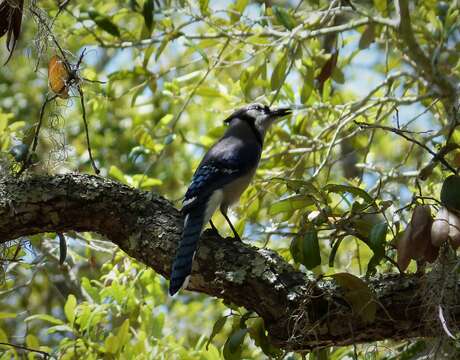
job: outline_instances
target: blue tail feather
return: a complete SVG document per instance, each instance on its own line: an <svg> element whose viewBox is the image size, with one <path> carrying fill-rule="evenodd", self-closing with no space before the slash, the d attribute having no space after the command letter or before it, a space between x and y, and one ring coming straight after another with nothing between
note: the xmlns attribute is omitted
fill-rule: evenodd
<svg viewBox="0 0 460 360"><path fill-rule="evenodd" d="M196 250L198 241L200 237L205 215L205 206L201 206L194 209L188 213L187 221L184 223L184 227L182 235L176 255L172 265L169 290L170 295L174 295L183 285L186 279L190 274L192 269L193 256Z"/></svg>

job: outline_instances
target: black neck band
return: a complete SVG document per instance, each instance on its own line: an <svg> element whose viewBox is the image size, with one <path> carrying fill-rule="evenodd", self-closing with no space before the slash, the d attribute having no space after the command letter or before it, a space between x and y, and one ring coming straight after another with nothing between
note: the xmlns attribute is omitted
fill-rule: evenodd
<svg viewBox="0 0 460 360"><path fill-rule="evenodd" d="M263 139L261 134L255 125L255 120L252 118L248 116L243 116L245 117L239 117L247 123L253 132L254 135L262 148L263 145Z"/></svg>

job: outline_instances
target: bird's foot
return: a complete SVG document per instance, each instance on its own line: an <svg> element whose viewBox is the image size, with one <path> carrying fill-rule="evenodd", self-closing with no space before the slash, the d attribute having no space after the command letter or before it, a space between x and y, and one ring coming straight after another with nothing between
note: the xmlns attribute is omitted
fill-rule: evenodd
<svg viewBox="0 0 460 360"><path fill-rule="evenodd" d="M243 243L243 242L240 236L236 233L234 233L234 237L230 237L228 238L232 240L230 241L233 241Z"/></svg>
<svg viewBox="0 0 460 360"><path fill-rule="evenodd" d="M215 226L212 221L209 221L210 225L211 225L211 229L208 229L210 233L211 231L213 234L218 236L221 237L220 233L219 232Z"/></svg>

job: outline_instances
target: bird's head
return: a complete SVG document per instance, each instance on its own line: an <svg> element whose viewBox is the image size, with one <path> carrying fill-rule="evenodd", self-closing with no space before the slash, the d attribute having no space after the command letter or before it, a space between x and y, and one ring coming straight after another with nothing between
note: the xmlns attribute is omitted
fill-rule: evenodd
<svg viewBox="0 0 460 360"><path fill-rule="evenodd" d="M287 115L291 114L291 110L288 108L270 108L269 106L258 103L253 103L241 108L237 110L228 117L228 118L223 121L231 125L234 120L237 119L247 122L258 130L262 137L264 136L266 132L275 121L280 118Z"/></svg>

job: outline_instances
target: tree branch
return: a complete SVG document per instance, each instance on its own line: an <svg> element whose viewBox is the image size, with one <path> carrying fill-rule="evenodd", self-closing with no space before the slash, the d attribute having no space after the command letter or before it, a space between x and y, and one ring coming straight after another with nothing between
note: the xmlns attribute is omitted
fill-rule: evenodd
<svg viewBox="0 0 460 360"><path fill-rule="evenodd" d="M297 271L273 251L258 248L221 238L212 233L204 232L194 263L189 289L220 298L257 312L263 319L273 342L284 349L302 351L325 346L342 345L388 339L398 339L439 334L439 321L432 317L439 303L431 304L426 295L440 279L430 280L429 273L425 278L389 274L368 282L369 286L375 294L377 312L375 320L370 323L363 322L346 302L343 291L331 280L311 281L304 273ZM161 196L139 191L111 180L89 175L66 174L53 176L37 176L21 179L7 177L0 180L0 244L19 237L46 232L93 231L103 235L130 255L166 277L169 277L170 267L182 229L182 218L180 212ZM449 303L450 319L460 319L459 301L456 297L456 304Z"/></svg>
<svg viewBox="0 0 460 360"><path fill-rule="evenodd" d="M455 103L456 93L455 89L451 82L442 74L436 69L432 62L423 51L417 42L412 29L408 0L395 0L395 7L398 14L399 26L399 34L403 41L403 50L407 50L406 55L417 65L416 69L420 69L422 74L428 82L435 84L437 88L437 92L443 97L447 98L448 103L453 104ZM446 106L447 111L451 106Z"/></svg>

